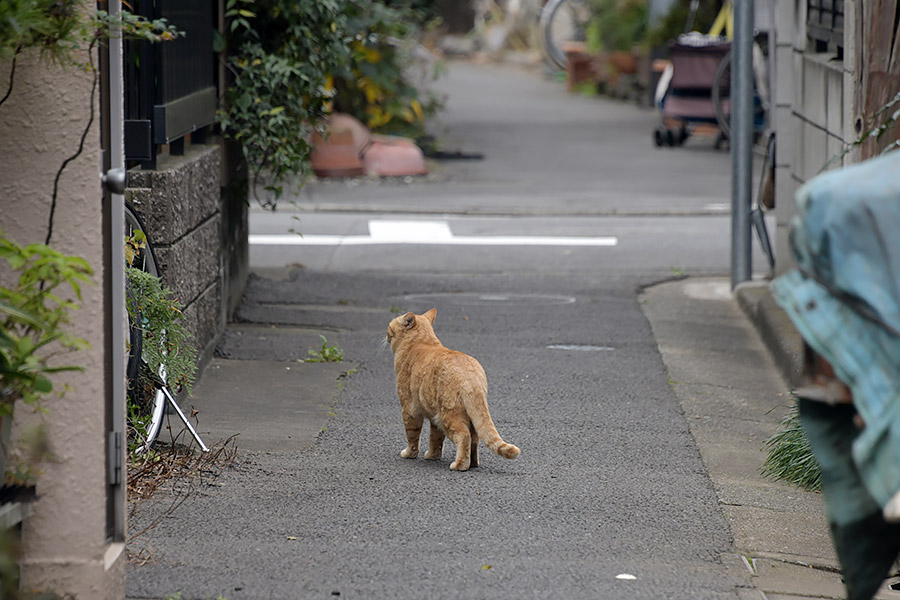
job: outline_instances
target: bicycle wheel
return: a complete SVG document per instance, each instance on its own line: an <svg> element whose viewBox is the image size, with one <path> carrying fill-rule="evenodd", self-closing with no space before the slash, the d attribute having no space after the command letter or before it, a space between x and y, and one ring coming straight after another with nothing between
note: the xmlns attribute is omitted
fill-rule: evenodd
<svg viewBox="0 0 900 600"><path fill-rule="evenodd" d="M539 36L543 52L547 61L560 70L565 70L567 63L564 47L566 42L575 41L581 42L585 41L585 31L591 15L590 6L583 0L550 0L543 8L539 23Z"/></svg>
<svg viewBox="0 0 900 600"><path fill-rule="evenodd" d="M730 48L720 61L717 67L711 90L712 101L715 112L716 120L720 129L726 138L730 138L730 109L731 61L732 51Z"/></svg>
<svg viewBox="0 0 900 600"><path fill-rule="evenodd" d="M129 424L129 434L132 438L131 442L138 445L137 452L143 452L149 449L158 436L164 415L166 400L164 394L154 383L155 378L147 362L143 357L143 330L141 326L140 309L126 278L126 300L129 310L125 310L129 319L128 360L126 368L128 383L129 415L134 417L134 422ZM135 268L159 278L158 262L143 222L130 203L125 201L125 223L126 239L131 241L133 251L129 267ZM164 382L166 378L165 366L161 364L157 374ZM144 235L142 241L135 242L136 237L140 237L137 232Z"/></svg>
<svg viewBox="0 0 900 600"><path fill-rule="evenodd" d="M724 136L730 139L730 115L731 107L730 96L732 51L730 48L718 64L712 85L711 94L717 122ZM762 50L758 43L754 43L752 49L753 89L754 100L753 113L753 121L754 131L757 135L767 127L768 95L767 68L766 59Z"/></svg>

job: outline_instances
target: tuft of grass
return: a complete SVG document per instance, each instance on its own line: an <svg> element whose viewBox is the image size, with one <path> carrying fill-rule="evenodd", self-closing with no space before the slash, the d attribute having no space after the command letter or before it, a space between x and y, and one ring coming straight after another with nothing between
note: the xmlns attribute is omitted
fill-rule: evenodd
<svg viewBox="0 0 900 600"><path fill-rule="evenodd" d="M801 426L797 404L795 402L781 423L782 428L765 442L764 447L768 453L761 470L763 475L772 479L785 481L808 491L821 491L821 472L808 440Z"/></svg>

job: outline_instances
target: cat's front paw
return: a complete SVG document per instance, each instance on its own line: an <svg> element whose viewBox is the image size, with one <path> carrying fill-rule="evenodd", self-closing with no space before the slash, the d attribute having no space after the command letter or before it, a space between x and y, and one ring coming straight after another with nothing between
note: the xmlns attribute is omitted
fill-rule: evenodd
<svg viewBox="0 0 900 600"><path fill-rule="evenodd" d="M409 459L413 459L417 457L418 453L418 449L408 447L400 452L402 458Z"/></svg>
<svg viewBox="0 0 900 600"><path fill-rule="evenodd" d="M460 471L464 471L468 470L470 465L469 462L463 462L459 460L455 460L451 463L450 468L451 470Z"/></svg>
<svg viewBox="0 0 900 600"><path fill-rule="evenodd" d="M428 460L440 460L442 453L440 450L432 451L434 450L429 450L424 454L424 458Z"/></svg>

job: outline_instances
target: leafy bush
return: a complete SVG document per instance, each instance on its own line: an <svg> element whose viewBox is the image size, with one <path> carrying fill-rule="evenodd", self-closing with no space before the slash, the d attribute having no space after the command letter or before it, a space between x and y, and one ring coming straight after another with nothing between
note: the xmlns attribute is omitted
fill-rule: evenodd
<svg viewBox="0 0 900 600"><path fill-rule="evenodd" d="M55 389L48 376L59 372L81 370L79 366L59 365L58 355L87 347L87 342L67 332L66 327L70 322L70 312L79 308L76 301L64 298L65 294L72 293L77 301L81 301L81 284L91 281L92 269L84 259L65 255L43 244L20 245L8 239L0 232L0 255L13 273L18 273L18 278L12 287L0 287L0 417L12 416L14 402L20 399L31 405L39 406L40 400Z"/></svg>
<svg viewBox="0 0 900 600"><path fill-rule="evenodd" d="M183 34L162 19L152 21L125 11L115 18L102 10L85 15L83 0L4 0L0 5L0 59L12 59L24 49L34 47L39 48L43 58L62 64L77 63L84 58L76 54L88 47L93 47L99 40L109 38L110 26L115 26L123 36L143 39L153 42L173 39Z"/></svg>
<svg viewBox="0 0 900 600"><path fill-rule="evenodd" d="M620 51L631 51L634 46L644 41L647 32L648 20L648 0L588 0L592 10L592 16L588 24L587 31L588 44L591 50Z"/></svg>
<svg viewBox="0 0 900 600"><path fill-rule="evenodd" d="M420 99L418 89L407 80L410 41L427 13L402 2L387 3L363 0L227 0L228 40L219 40L218 47L228 51L227 63L230 79L224 106L218 113L218 121L226 136L240 143L253 183L262 182L270 197L259 201L272 209L283 194L286 183L295 177L298 187L311 172L309 162L311 133L322 130L322 124L332 108L354 115L377 131L419 136L424 132L424 119L440 106L435 98Z"/></svg>
<svg viewBox="0 0 900 600"><path fill-rule="evenodd" d="M136 268L128 267L126 271L129 293L126 298L126 307L132 323L137 323L143 332L142 356L147 361L150 373L158 373L161 365L165 366L167 374L167 383L171 389L178 391L185 389L190 393L195 378L197 353L193 343L193 337L183 323L182 304L174 298L171 291L163 287L160 278Z"/></svg>
<svg viewBox="0 0 900 600"><path fill-rule="evenodd" d="M0 58L9 59L25 48L38 46L55 61L60 59L71 51L69 42L80 33L80 17L78 13L84 3L78 0L7 0L0 3Z"/></svg>
<svg viewBox="0 0 900 600"><path fill-rule="evenodd" d="M225 99L225 107L218 112L218 120L226 136L239 142L253 181L259 180L265 171L267 179L265 189L273 194L275 201L282 195L285 180L294 175L305 176L309 174L310 135L320 124L326 115L326 106L332 95L326 86L326 76L341 69L349 59L349 42L346 32L345 0L228 0L226 16L230 19L228 46L231 52L226 61L231 77Z"/></svg>
<svg viewBox="0 0 900 600"><path fill-rule="evenodd" d="M334 79L335 92L334 109L355 116L375 132L402 135L417 138L424 136L426 118L441 108L437 97L420 90L409 80L409 67L414 62L415 38L419 31L419 24L425 22L426 12L398 3L389 5L362 0L350 0L345 7L348 32L352 38L350 60L346 68L336 71Z"/></svg>

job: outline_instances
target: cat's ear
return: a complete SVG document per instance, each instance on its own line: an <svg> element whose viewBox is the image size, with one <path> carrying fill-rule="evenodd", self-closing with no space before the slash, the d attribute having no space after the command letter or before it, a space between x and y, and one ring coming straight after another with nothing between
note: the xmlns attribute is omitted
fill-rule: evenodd
<svg viewBox="0 0 900 600"><path fill-rule="evenodd" d="M416 317L413 312L409 312L404 315L401 321L402 325L406 330L411 329L415 327L416 321Z"/></svg>
<svg viewBox="0 0 900 600"><path fill-rule="evenodd" d="M437 309L433 308L422 315L427 319L433 324L434 320L436 316L436 310Z"/></svg>

